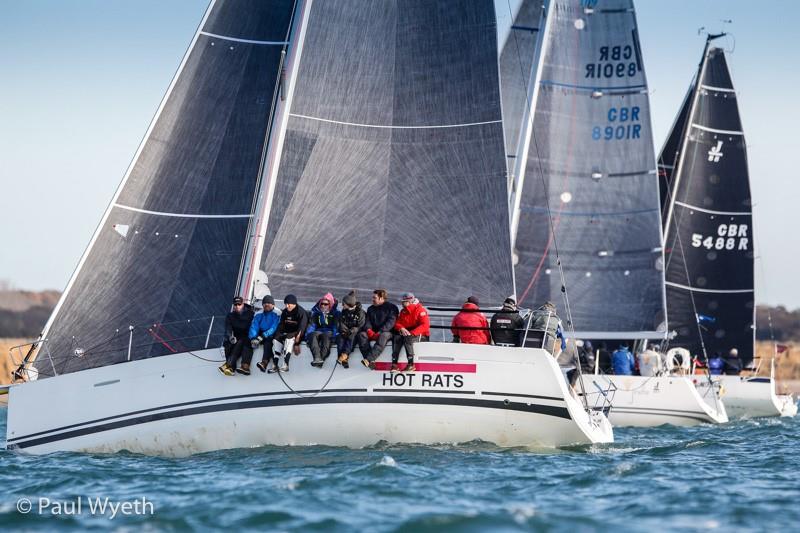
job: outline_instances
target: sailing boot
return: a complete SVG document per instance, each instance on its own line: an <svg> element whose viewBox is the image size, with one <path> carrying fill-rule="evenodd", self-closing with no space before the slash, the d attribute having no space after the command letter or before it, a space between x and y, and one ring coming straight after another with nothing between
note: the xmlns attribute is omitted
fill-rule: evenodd
<svg viewBox="0 0 800 533"><path fill-rule="evenodd" d="M268 373L275 373L280 371L279 366L279 358L277 357L273 357L273 362L272 366L268 371Z"/></svg>
<svg viewBox="0 0 800 533"><path fill-rule="evenodd" d="M346 353L341 353L343 354L339 354L337 361L344 367L342 368L349 368L349 355Z"/></svg>
<svg viewBox="0 0 800 533"><path fill-rule="evenodd" d="M250 365L246 363L243 363L240 368L236 368L236 372L247 376L251 375L250 369Z"/></svg>
<svg viewBox="0 0 800 533"><path fill-rule="evenodd" d="M398 364L398 360L394 359L393 358L390 370L391 373L396 373L400 372L400 368Z"/></svg>
<svg viewBox="0 0 800 533"><path fill-rule="evenodd" d="M284 358L284 363L282 367L281 367L279 371L282 372L289 372L289 361L291 357L291 353L287 353Z"/></svg>
<svg viewBox="0 0 800 533"><path fill-rule="evenodd" d="M413 359L409 359L407 364L404 370L404 372L415 372L416 370Z"/></svg>
<svg viewBox="0 0 800 533"><path fill-rule="evenodd" d="M219 368L219 369L224 375L228 376L232 376L235 374L234 373L233 369L229 366L227 362L224 362Z"/></svg>

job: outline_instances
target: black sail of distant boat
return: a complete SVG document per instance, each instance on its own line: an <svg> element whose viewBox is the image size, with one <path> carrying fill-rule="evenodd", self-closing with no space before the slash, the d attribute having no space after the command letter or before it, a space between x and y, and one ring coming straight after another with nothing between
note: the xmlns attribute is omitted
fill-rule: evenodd
<svg viewBox="0 0 800 533"><path fill-rule="evenodd" d="M338 296L354 288L366 302L373 288L385 287L395 299L402 291L412 291L427 304L460 304L471 293L488 303L501 303L514 289L508 226L507 178L499 86L497 28L492 0L456 0L440 4L424 0L389 0L375 3L358 0L328 0L311 4L284 143L268 216L262 268L276 297L292 292L302 300L315 301L328 289Z"/></svg>
<svg viewBox="0 0 800 533"><path fill-rule="evenodd" d="M220 320L209 330L211 315L225 315L236 287L263 151L268 137L270 112L294 7L292 0L213 0L209 6L178 71L132 163L45 330L46 345L58 374L125 361L130 345L138 358L202 348L211 332L218 346L223 325ZM53 372L47 361L37 364L41 374Z"/></svg>
<svg viewBox="0 0 800 533"><path fill-rule="evenodd" d="M559 304L562 285L556 255L557 246L568 290L574 326L581 336L611 339L637 335L652 338L664 321L664 305L660 211L647 89L634 10L631 0L586 1L556 0L549 2L542 47L542 69L537 81L539 88L518 213L518 227L515 239L517 292L522 305L536 306L549 299Z"/></svg>
<svg viewBox="0 0 800 533"><path fill-rule="evenodd" d="M680 110L675 120L665 143L658 158L659 189L662 213L662 221L666 222L667 213L669 208L672 186L672 176L678 161L678 156L683 143L688 116L693 101L694 89L694 83L692 83L682 102Z"/></svg>
<svg viewBox="0 0 800 533"><path fill-rule="evenodd" d="M712 35L706 45L692 96L692 104L684 125L675 125L685 132L672 177L671 203L665 221L666 276L669 326L678 333L672 344L686 347L699 356L704 343L708 355L737 348L744 364L752 360L754 339L754 266L751 200L746 149L737 100L724 51L711 45ZM665 161L673 156L663 153Z"/></svg>

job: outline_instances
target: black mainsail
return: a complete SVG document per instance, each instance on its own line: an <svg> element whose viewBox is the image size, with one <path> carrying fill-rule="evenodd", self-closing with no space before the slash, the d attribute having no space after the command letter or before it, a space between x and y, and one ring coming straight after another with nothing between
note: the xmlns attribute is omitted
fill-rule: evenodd
<svg viewBox="0 0 800 533"><path fill-rule="evenodd" d="M688 347L694 354L700 354L704 345L709 354L737 349L744 364L753 359L754 329L754 266L752 212L746 148L737 101L724 51L710 44L719 34L708 38L691 96L691 108L683 124L677 121L670 138L678 128L684 132L672 176L671 199L665 218L666 279L670 329L677 331L673 345ZM663 153L661 158L666 160L675 156Z"/></svg>
<svg viewBox="0 0 800 533"><path fill-rule="evenodd" d="M536 80L539 94L532 103L534 114L518 207L514 214L517 289L521 303L536 306L547 300L558 301L562 285L555 251L558 246L577 336L585 338L654 338L665 320L664 307L660 212L647 89L632 0L589 2L577 0L555 0L549 3L541 48L541 71Z"/></svg>
<svg viewBox="0 0 800 533"><path fill-rule="evenodd" d="M209 7L133 161L43 333L57 373L71 372L127 360L130 346L138 358L202 348L211 332L210 316L227 313L237 283L262 156L268 137L271 107L294 8L293 0L213 0ZM219 344L222 322L214 326L215 344ZM38 371L48 374L52 367L44 361Z"/></svg>
<svg viewBox="0 0 800 533"><path fill-rule="evenodd" d="M499 81L497 31L494 4L491 0L457 0L440 4L424 0L391 0L365 3L359 0L328 0L312 3L304 29L304 38L279 166L273 185L261 268L268 276L270 290L277 296L294 292L301 300L315 301L328 289L338 295L355 288L365 299L375 287L386 287L393 295L410 290L428 304L460 304L469 293L497 304L514 291L508 227L507 179Z"/></svg>

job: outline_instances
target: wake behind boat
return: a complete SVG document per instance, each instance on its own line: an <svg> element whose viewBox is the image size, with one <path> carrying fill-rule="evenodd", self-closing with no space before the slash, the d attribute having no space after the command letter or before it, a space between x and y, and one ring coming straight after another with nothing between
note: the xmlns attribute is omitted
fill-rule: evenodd
<svg viewBox="0 0 800 533"><path fill-rule="evenodd" d="M362 445L378 442L452 442L484 439L503 445L551 446L610 441L613 437L607 420L572 397L552 356L541 349L420 343L418 373L370 372L363 368L335 369L327 383L318 369L302 364L285 374L225 377L215 370L224 327L222 319L234 294L257 303L265 294L296 294L301 301L314 301L325 292L369 294L375 287L386 287L393 296L412 290L425 304L455 307L469 294L497 304L516 292L509 231L508 178L501 107L496 13L492 0L460 0L443 10L426 1L365 4L356 0L295 1L213 0L143 142L39 340L26 355L18 374L30 378L34 361L39 379L11 386L7 445L34 452L125 449L169 455L264 443Z"/></svg>

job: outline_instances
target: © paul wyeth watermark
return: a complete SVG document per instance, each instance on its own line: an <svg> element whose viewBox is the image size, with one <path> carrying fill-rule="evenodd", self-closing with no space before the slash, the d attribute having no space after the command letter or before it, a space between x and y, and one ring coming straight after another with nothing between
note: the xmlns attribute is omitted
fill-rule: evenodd
<svg viewBox="0 0 800 533"><path fill-rule="evenodd" d="M144 497L127 500L114 500L108 497L77 496L69 500L54 500L46 497L30 498L20 498L16 503L16 510L22 514L31 514L61 516L76 516L80 515L103 516L111 520L124 516L152 516L156 512L153 502Z"/></svg>

